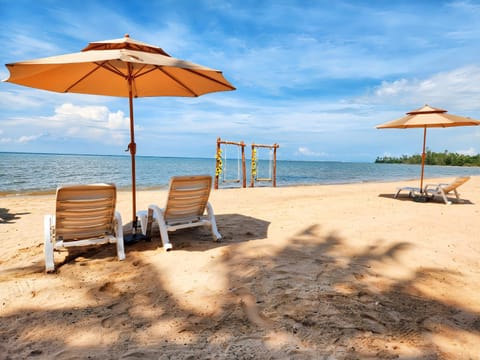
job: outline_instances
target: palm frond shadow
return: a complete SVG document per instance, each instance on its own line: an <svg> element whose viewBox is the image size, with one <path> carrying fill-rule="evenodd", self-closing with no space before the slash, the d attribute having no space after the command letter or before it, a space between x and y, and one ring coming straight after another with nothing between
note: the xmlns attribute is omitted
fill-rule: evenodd
<svg viewBox="0 0 480 360"><path fill-rule="evenodd" d="M379 265L386 264L395 265L401 255L416 245L404 241L388 245L380 239L369 246L355 250L347 245L356 239L345 239L333 232L324 232L320 225L314 224L291 236L287 245L273 252L255 252L237 251L235 246L225 249L209 263L208 270L223 268L223 289L211 294L208 311L185 305L189 291L180 298L172 294L172 278L167 278L158 265L141 256L141 252L131 251L124 262L109 262L107 271L88 277L81 276L81 268L76 267L54 274L75 289L81 289L85 297L84 305L55 307L32 305L0 316L3 350L6 356L26 358L32 355L92 358L111 357L111 349L116 349L118 357L153 358L233 358L237 359L262 358L308 358L362 358L391 359L406 356L410 359L450 358L435 343L436 338L457 332L480 336L480 314L474 310L429 295L420 289L441 284L462 282L462 274L438 268L420 268L398 281L374 269ZM268 222L253 218L240 218L238 214L218 216L217 221L227 235L227 245L266 237ZM86 327L93 334L109 333L104 343L100 338L88 343L72 345L64 331L69 334L82 333ZM209 241L199 239L190 243L193 248ZM41 333L42 337L32 343L31 333ZM210 294L208 281L204 292ZM118 272L125 275L121 277L111 276ZM251 222L248 228L243 221Z"/></svg>
<svg viewBox="0 0 480 360"><path fill-rule="evenodd" d="M20 216L29 214L29 212L19 213L10 213L10 209L2 208L0 208L0 224L5 223L14 223L16 219L17 220L20 219Z"/></svg>

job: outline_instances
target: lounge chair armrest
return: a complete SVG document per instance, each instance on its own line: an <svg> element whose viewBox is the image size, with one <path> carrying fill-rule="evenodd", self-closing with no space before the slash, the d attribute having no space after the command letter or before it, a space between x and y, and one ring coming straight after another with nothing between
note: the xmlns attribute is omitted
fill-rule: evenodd
<svg viewBox="0 0 480 360"><path fill-rule="evenodd" d="M211 224L212 233L214 237L215 241L220 241L222 240L222 236L219 232L217 226L213 208L210 202L207 202L206 206L207 212L208 217Z"/></svg>
<svg viewBox="0 0 480 360"><path fill-rule="evenodd" d="M168 235L168 231L164 216L164 209L162 209L158 206L153 204L148 206L148 217L152 216L153 220L157 222L159 227L163 247L165 251L169 251L172 249L172 245L169 241Z"/></svg>

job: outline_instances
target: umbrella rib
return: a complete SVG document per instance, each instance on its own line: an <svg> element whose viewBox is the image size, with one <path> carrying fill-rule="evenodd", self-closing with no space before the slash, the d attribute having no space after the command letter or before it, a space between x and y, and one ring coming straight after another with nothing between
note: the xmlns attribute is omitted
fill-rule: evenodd
<svg viewBox="0 0 480 360"><path fill-rule="evenodd" d="M186 71L194 73L199 76L207 79L212 81L216 83L224 86L230 89L230 90L234 90L237 89L233 86L229 84L227 84L223 82L213 78L207 75L200 73L197 72L191 69L185 69Z"/></svg>
<svg viewBox="0 0 480 360"><path fill-rule="evenodd" d="M127 78L127 74L125 74L120 70L114 66L110 63L106 61L97 65L99 65L99 67L102 67L107 70L113 72L113 73L118 75L121 77Z"/></svg>
<svg viewBox="0 0 480 360"><path fill-rule="evenodd" d="M78 84L84 80L86 78L99 69L102 65L97 64L97 67L93 69L81 77L81 78L76 81L71 85L64 90L64 92L68 92Z"/></svg>
<svg viewBox="0 0 480 360"><path fill-rule="evenodd" d="M179 80L174 76L168 73L164 68L165 67L156 66L156 70L157 69L161 72L167 76L175 82L181 86L187 91L191 93L194 97L198 97L200 95L195 92L189 87L185 85L182 81Z"/></svg>
<svg viewBox="0 0 480 360"><path fill-rule="evenodd" d="M199 95L189 87L187 86L181 81L166 71L169 67L157 66L156 67L157 69L173 80L180 85L185 89L190 92L193 96L198 97ZM217 83L218 84L222 85L231 89L231 90L235 90L236 89L232 86L224 83L206 75L197 72L191 69L183 68L181 69L196 75Z"/></svg>
<svg viewBox="0 0 480 360"><path fill-rule="evenodd" d="M108 66L108 62L104 62L102 63L95 63L97 66L93 69L84 75L67 88L66 88L64 92L68 92L78 84L82 82L84 79L88 77L100 68L104 68L120 76L125 77L126 77L126 75L116 68L112 66Z"/></svg>

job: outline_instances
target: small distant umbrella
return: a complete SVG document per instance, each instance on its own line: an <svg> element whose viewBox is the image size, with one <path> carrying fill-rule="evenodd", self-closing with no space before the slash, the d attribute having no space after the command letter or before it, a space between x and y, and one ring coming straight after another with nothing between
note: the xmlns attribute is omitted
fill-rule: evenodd
<svg viewBox="0 0 480 360"><path fill-rule="evenodd" d="M426 134L427 128L437 127L446 127L471 126L480 125L480 121L475 120L468 117L464 117L450 114L447 114L447 110L432 107L426 105L421 108L408 112L406 116L399 119L382 124L377 126L378 129L395 128L405 129L406 128L424 128L422 157L421 166L421 170L420 191L423 192L423 187L424 167L426 152Z"/></svg>
<svg viewBox="0 0 480 360"><path fill-rule="evenodd" d="M124 38L91 43L79 53L75 53L7 64L10 76L6 81L29 87L64 93L68 92L75 93L124 97L129 97L130 119L130 142L128 146L131 155L132 171L132 194L133 230L135 235L137 222L136 215L136 187L135 164L136 145L134 137L134 125L133 98L142 97L167 96L196 97L207 93L232 90L236 89L224 77L220 71L171 57L164 49L131 39L127 34Z"/></svg>

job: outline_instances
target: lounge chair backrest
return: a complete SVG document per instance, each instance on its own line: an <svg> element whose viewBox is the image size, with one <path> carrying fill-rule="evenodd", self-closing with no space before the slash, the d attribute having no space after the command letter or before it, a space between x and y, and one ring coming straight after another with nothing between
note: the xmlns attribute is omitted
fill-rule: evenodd
<svg viewBox="0 0 480 360"><path fill-rule="evenodd" d="M448 192L452 191L460 186L470 179L469 175L465 177L458 177L451 183L442 187L443 190L445 194L450 193Z"/></svg>
<svg viewBox="0 0 480 360"><path fill-rule="evenodd" d="M92 184L90 185L81 185L65 186L58 189L56 199L56 223L55 236L57 240L62 240L65 242L90 238L113 233L116 199L116 187L112 184Z"/></svg>
<svg viewBox="0 0 480 360"><path fill-rule="evenodd" d="M169 192L164 214L165 220L168 221L185 219L197 216L199 217L204 214L211 190L212 180L211 176L207 175L199 175L195 176L178 176L172 177L170 181Z"/></svg>

